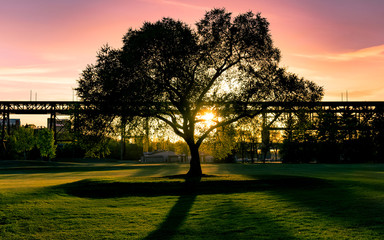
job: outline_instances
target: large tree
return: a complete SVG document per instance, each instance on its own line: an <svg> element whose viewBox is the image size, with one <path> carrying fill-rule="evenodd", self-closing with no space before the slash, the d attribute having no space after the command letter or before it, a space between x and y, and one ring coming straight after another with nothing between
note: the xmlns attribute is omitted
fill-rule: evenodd
<svg viewBox="0 0 384 240"><path fill-rule="evenodd" d="M319 101L324 91L314 83L287 72L278 66L280 58L280 52L273 44L269 30L269 22L259 14L248 12L234 17L224 9L212 9L193 28L182 22L168 18L153 23L147 22L138 30L130 29L123 38L123 47L119 49L112 49L108 46L103 47L98 54L96 64L87 66L79 80L78 94L85 101L95 102L106 113L116 114L124 120L129 114L156 117L171 126L175 133L186 141L190 149L191 157L189 175L193 176L202 174L199 155L199 147L207 136L217 128L233 123L242 118L261 113L252 109L252 102L259 101ZM205 119L201 116L207 111L215 113L215 120L210 124L204 124Z"/></svg>

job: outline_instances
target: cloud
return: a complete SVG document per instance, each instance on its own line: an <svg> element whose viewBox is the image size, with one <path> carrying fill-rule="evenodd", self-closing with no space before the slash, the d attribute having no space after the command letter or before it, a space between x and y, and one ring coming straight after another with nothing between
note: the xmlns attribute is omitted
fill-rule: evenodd
<svg viewBox="0 0 384 240"><path fill-rule="evenodd" d="M45 53L47 54L43 54L42 57L44 60L51 61L69 61L77 59L72 55L62 55L50 53Z"/></svg>
<svg viewBox="0 0 384 240"><path fill-rule="evenodd" d="M54 68L53 68L31 67L33 66L29 67L18 67L4 68L0 68L0 77L5 76L17 75L36 74L43 74L55 72L58 70Z"/></svg>
<svg viewBox="0 0 384 240"><path fill-rule="evenodd" d="M206 6L199 5L195 4L187 3L178 1L166 0L155 0L156 3L159 3L169 5L177 6L186 8L199 10L204 9L210 9L210 7ZM144 0L144 2L151 2L154 0ZM196 3L195 1L194 3Z"/></svg>
<svg viewBox="0 0 384 240"><path fill-rule="evenodd" d="M62 83L54 82L50 82L46 81L44 82L32 81L29 79L20 79L20 81L16 81L14 80L10 81L0 78L0 98L2 102L7 100L18 101L29 100L31 91L33 92L33 98L35 98L35 93L39 100L71 100L73 92L72 88L76 84L68 82L60 82Z"/></svg>
<svg viewBox="0 0 384 240"><path fill-rule="evenodd" d="M321 85L322 87L325 83L334 82L336 79L328 74L325 74L320 71L319 71L312 69L296 67L288 66L287 69L288 71L296 74L301 77L304 77Z"/></svg>
<svg viewBox="0 0 384 240"><path fill-rule="evenodd" d="M19 67L6 67L0 68L0 86L7 82L14 82L20 84L35 84L33 83L42 84L62 84L75 83L79 72L73 71L69 71L65 68L48 67L40 66L21 66Z"/></svg>
<svg viewBox="0 0 384 240"><path fill-rule="evenodd" d="M384 43L383 45L373 46L374 47L365 48L350 52L336 54L314 55L309 55L295 54L295 56L314 59L322 60L343 61L351 61L364 58L370 58L374 57L383 58L384 60Z"/></svg>
<svg viewBox="0 0 384 240"><path fill-rule="evenodd" d="M342 99L342 97L345 102L347 94L348 96L348 101L376 101L379 99L376 97L380 96L380 97L384 96L384 88L382 87L377 87L379 88L374 88L358 90L346 90L345 92L333 90L334 91L327 91L324 100L329 101L338 101Z"/></svg>
<svg viewBox="0 0 384 240"><path fill-rule="evenodd" d="M364 69L360 72L361 69L350 63L347 61L345 65L352 66L347 68L348 70L339 72L339 71L324 70L311 65L314 68L296 67L287 67L288 70L306 78L307 79L313 81L317 84L324 87L324 101L340 101L343 95L345 100L346 96L346 92L348 92L348 97L349 101L376 101L384 99L384 85L381 76L376 77L374 76L368 77L363 74L369 70ZM327 67L335 65L331 63L327 63ZM360 79L366 79L363 81Z"/></svg>
<svg viewBox="0 0 384 240"><path fill-rule="evenodd" d="M33 90L35 95L37 92L39 100L68 100L72 99L72 88L78 84L76 82L78 74L76 71L69 69L69 67L63 67L51 66L51 64L44 64L42 65L29 65L10 67L0 67L0 98L2 101L7 100L13 100L13 101L29 99L30 91Z"/></svg>
<svg viewBox="0 0 384 240"><path fill-rule="evenodd" d="M75 78L67 77L59 77L39 76L1 76L0 74L0 81L2 82L6 81L10 82L14 82L20 84L66 84L64 85L69 84L75 85L76 84L76 80Z"/></svg>

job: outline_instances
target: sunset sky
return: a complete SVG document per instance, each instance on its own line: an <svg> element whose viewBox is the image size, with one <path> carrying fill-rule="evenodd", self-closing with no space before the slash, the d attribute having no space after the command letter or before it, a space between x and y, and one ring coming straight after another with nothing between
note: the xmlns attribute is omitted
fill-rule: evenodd
<svg viewBox="0 0 384 240"><path fill-rule="evenodd" d="M96 54L102 45L108 44L118 49L122 44L121 39L129 28L139 28L144 21L155 21L165 17L179 19L193 26L209 9L224 7L235 15L248 11L259 12L268 19L274 44L282 51L282 66L286 66L291 71L324 87L326 101L341 100L341 94L348 91L349 101L384 101L384 1L380 0L219 0L215 1L203 0L71 0L0 0L0 101L11 100L30 100L30 93L39 100L72 100L78 77L87 64L94 63Z"/></svg>

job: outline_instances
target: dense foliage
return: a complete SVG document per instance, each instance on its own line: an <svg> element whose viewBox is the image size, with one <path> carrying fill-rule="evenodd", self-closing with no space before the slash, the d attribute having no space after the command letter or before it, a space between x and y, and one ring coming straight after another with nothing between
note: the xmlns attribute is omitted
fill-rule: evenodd
<svg viewBox="0 0 384 240"><path fill-rule="evenodd" d="M382 114L375 114L362 112L355 116L351 112L346 111L342 114L329 113L319 113L318 118L311 120L301 116L305 115L299 113L297 119L288 119L288 128L285 133L284 142L282 146L282 153L284 162L289 163L306 163L310 162L317 163L352 163L375 162L384 162L383 148L384 144L384 130L383 125L384 119Z"/></svg>
<svg viewBox="0 0 384 240"><path fill-rule="evenodd" d="M24 159L27 159L27 152L33 149L36 143L36 139L34 135L34 130L30 128L22 127L20 127L20 128L13 132L9 137L9 139L10 145L15 152L19 153L23 153L24 157Z"/></svg>
<svg viewBox="0 0 384 240"><path fill-rule="evenodd" d="M19 159L18 154L23 154L23 158L27 160L29 153L31 158L35 158L39 156L43 158L51 159L56 157L56 145L54 139L54 134L52 130L43 128L44 129L35 129L27 127L20 127L12 130L8 138L8 141L5 153L8 153L4 156L8 159Z"/></svg>
<svg viewBox="0 0 384 240"><path fill-rule="evenodd" d="M196 27L192 28L183 22L168 18L152 23L147 22L138 30L130 29L123 38L123 48L114 50L108 46L103 47L98 54L96 64L88 66L83 72L79 80L78 93L82 100L95 103L104 115L119 117L122 123L127 116L136 115L156 117L169 125L178 136L185 140L189 147L192 158L189 175L202 175L198 150L203 142L214 130L235 122L242 118L256 115L261 112L250 113L249 103L255 101L319 101L323 94L323 89L312 82L303 79L279 67L280 52L274 45L270 34L268 21L259 14L248 12L234 17L223 9L213 9L205 14L204 18L196 23ZM214 111L217 117L214 125L204 126L201 116L205 110ZM98 129L104 131L102 123Z"/></svg>
<svg viewBox="0 0 384 240"><path fill-rule="evenodd" d="M56 154L56 147L54 138L54 134L52 130L45 128L39 130L36 139L36 145L40 152L41 157L50 159L55 158Z"/></svg>

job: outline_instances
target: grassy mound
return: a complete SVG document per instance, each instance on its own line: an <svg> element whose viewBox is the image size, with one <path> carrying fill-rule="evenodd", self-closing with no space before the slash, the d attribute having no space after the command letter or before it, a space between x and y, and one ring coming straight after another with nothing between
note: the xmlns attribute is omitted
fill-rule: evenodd
<svg viewBox="0 0 384 240"><path fill-rule="evenodd" d="M86 179L58 186L54 189L62 189L68 194L73 196L91 198L110 198L136 196L144 196L148 197L159 196L203 195L212 194L222 194L245 193L264 191L293 190L316 189L320 187L325 188L330 188L331 184L327 181L320 179L307 177L293 176L273 176L268 175L264 176L254 176L255 179L245 179L241 180L237 179L220 178L219 176L210 178L203 178L202 181L194 182L190 182L182 176L175 176L160 178L152 178L121 181L122 180L100 179Z"/></svg>

